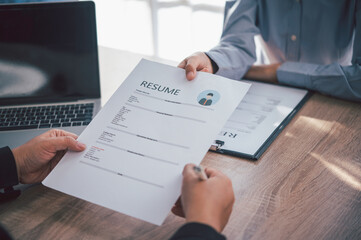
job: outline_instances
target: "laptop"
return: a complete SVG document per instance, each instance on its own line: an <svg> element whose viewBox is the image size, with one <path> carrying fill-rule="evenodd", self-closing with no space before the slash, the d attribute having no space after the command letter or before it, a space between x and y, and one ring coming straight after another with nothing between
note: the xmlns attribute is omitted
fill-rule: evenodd
<svg viewBox="0 0 361 240"><path fill-rule="evenodd" d="M100 109L100 89L95 9L94 2L67 2L0 5L0 147L7 146L12 148L21 145L36 136L53 128L63 129L78 134L85 128Z"/></svg>

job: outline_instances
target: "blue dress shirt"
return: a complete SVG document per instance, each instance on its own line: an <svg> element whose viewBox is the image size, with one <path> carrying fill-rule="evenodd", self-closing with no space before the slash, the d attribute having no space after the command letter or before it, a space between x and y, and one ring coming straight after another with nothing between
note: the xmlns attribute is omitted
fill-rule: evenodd
<svg viewBox="0 0 361 240"><path fill-rule="evenodd" d="M220 43L206 54L217 63L219 69L216 74L239 80L245 75L256 59L254 38L255 34L261 34L273 56L282 64L277 72L278 81L283 84L310 89L326 94L353 101L361 101L361 0L235 0L226 2L225 12L224 27Z"/></svg>

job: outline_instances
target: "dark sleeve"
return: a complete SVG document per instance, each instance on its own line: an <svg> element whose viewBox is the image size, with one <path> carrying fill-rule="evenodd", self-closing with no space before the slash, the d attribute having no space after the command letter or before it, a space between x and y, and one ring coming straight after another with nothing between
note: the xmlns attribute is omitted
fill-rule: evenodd
<svg viewBox="0 0 361 240"><path fill-rule="evenodd" d="M169 239L172 240L226 240L226 238L211 227L207 225L199 223L187 223L177 230L177 232Z"/></svg>
<svg viewBox="0 0 361 240"><path fill-rule="evenodd" d="M6 201L15 198L19 196L20 192L19 190L15 190L14 191L13 186L18 184L18 178L16 165L14 157L9 147L3 147L5 148L0 148L0 190L1 188L0 195L0 202Z"/></svg>
<svg viewBox="0 0 361 240"><path fill-rule="evenodd" d="M209 56L207 53L205 53L209 59L210 59L213 70L213 74L217 73L219 69L219 68L216 62L210 57Z"/></svg>
<svg viewBox="0 0 361 240"><path fill-rule="evenodd" d="M4 229L0 224L0 239L3 240L12 240L11 236L9 234L6 230L7 229Z"/></svg>

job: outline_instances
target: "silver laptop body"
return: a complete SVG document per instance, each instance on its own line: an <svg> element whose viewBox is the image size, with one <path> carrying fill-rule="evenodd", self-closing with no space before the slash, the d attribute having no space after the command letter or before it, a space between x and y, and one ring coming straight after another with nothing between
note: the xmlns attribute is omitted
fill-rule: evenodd
<svg viewBox="0 0 361 240"><path fill-rule="evenodd" d="M100 109L100 87L96 30L95 7L93 2L64 2L62 3L45 3L0 5L0 147L7 146L13 148L22 144L34 137L53 128L58 128L78 134L85 128Z"/></svg>

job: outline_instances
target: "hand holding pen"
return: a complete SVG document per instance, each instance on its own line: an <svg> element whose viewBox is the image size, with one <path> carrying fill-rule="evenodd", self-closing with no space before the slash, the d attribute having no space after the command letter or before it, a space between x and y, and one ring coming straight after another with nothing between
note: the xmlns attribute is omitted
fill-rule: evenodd
<svg viewBox="0 0 361 240"><path fill-rule="evenodd" d="M193 164L187 164L183 171L183 180L181 197L180 198L172 209L174 214L185 218L187 222L198 222L210 225L218 231L221 232L227 223L231 213L234 201L234 196L232 184L229 178L222 173L212 168L206 168L204 171Z"/></svg>
<svg viewBox="0 0 361 240"><path fill-rule="evenodd" d="M204 168L201 166L193 166L193 169L197 175L199 180L203 181L208 179L208 177L205 172Z"/></svg>

